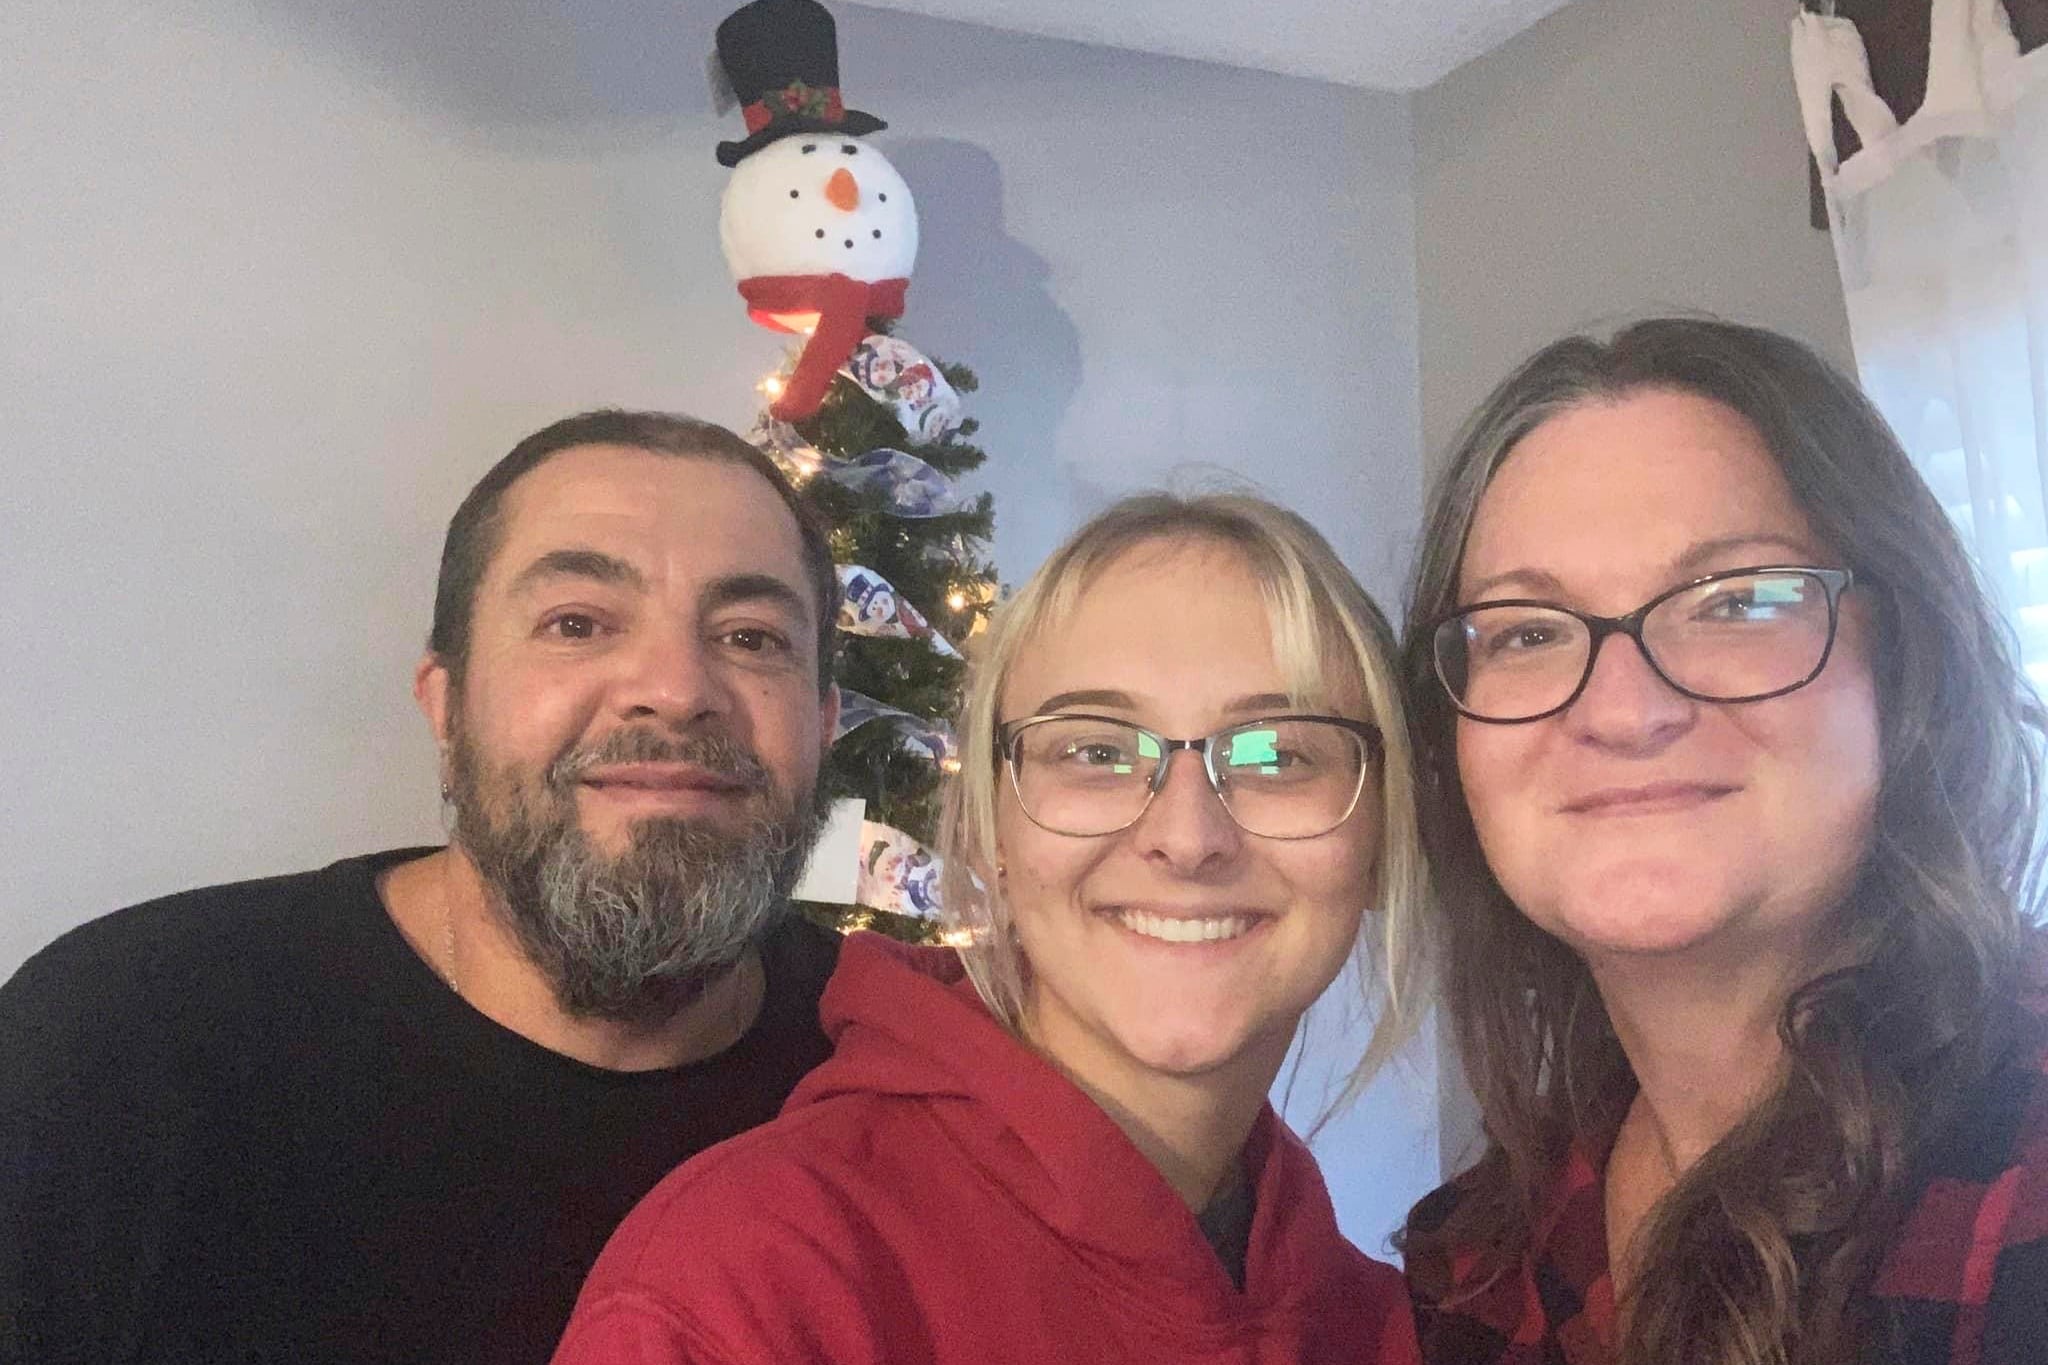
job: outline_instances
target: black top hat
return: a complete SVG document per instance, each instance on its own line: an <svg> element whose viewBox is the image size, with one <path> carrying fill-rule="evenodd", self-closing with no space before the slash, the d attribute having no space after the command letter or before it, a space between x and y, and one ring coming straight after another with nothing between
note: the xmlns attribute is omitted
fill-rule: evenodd
<svg viewBox="0 0 2048 1365"><path fill-rule="evenodd" d="M716 55L742 108L750 136L738 142L721 142L716 150L719 163L729 167L778 138L799 133L867 134L887 127L881 118L843 106L839 87L836 25L830 13L816 0L753 0L724 19L716 31Z"/></svg>

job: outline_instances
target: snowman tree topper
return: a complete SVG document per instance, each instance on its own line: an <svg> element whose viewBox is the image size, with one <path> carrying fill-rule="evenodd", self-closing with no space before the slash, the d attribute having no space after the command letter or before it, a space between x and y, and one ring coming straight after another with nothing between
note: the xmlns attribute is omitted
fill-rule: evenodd
<svg viewBox="0 0 2048 1365"><path fill-rule="evenodd" d="M717 60L744 115L748 137L718 144L718 161L735 169L721 201L720 237L727 264L756 323L808 337L797 365L769 411L785 421L801 421L817 412L837 372L869 330L868 319L900 317L917 249L918 227L912 193L888 159L861 138L887 126L871 114L845 108L839 88L835 21L817 0L754 0L727 17L717 29Z"/></svg>

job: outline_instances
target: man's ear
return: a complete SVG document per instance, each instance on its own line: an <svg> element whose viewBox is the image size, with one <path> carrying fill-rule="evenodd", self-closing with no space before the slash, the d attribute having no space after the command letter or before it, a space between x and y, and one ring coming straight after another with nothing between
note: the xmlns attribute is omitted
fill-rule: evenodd
<svg viewBox="0 0 2048 1365"><path fill-rule="evenodd" d="M417 705L430 724L438 750L445 756L449 747L449 726L452 678L446 664L438 654L429 651L422 657L415 670L413 692Z"/></svg>

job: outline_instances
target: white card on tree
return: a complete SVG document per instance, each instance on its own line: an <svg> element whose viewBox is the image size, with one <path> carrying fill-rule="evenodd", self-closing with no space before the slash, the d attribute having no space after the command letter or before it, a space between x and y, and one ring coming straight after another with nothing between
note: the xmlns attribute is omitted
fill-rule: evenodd
<svg viewBox="0 0 2048 1365"><path fill-rule="evenodd" d="M862 851L861 838L866 803L860 798L844 798L832 802L826 826L793 893L794 899L832 904L854 904L856 899Z"/></svg>

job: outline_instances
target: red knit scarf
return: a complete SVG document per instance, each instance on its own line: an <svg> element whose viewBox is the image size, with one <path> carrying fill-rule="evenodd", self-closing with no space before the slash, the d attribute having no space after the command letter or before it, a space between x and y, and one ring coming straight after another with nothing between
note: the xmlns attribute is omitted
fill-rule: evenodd
<svg viewBox="0 0 2048 1365"><path fill-rule="evenodd" d="M868 332L868 318L896 318L903 312L908 278L893 278L870 283L832 274L801 276L759 276L741 280L738 287L756 321L779 330L791 330L772 315L816 312L819 321L782 393L769 409L780 420L800 421L817 412L834 377Z"/></svg>

